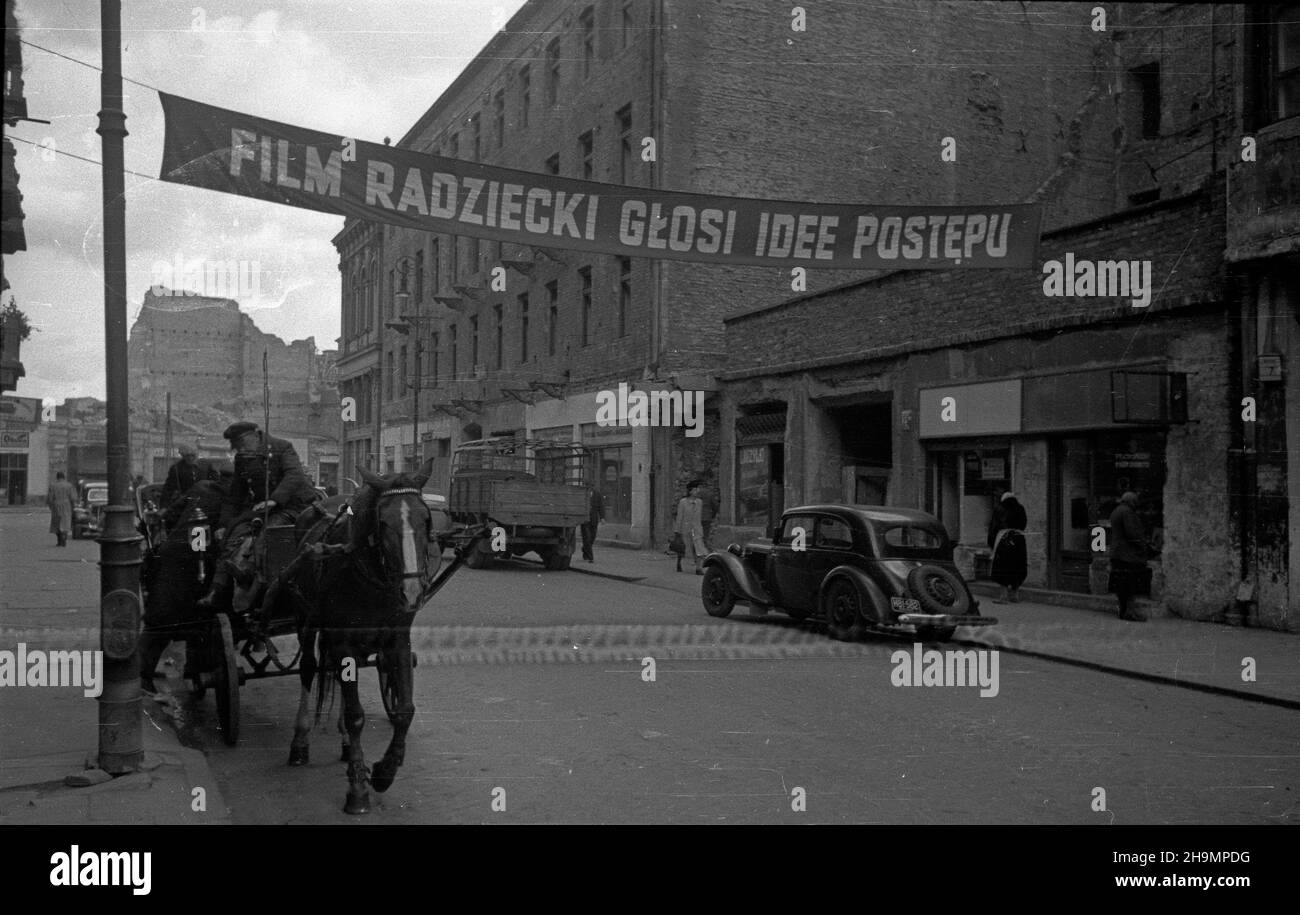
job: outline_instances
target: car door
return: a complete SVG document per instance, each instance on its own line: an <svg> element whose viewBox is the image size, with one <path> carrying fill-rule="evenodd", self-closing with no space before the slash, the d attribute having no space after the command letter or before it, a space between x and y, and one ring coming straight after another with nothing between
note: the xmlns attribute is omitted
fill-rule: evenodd
<svg viewBox="0 0 1300 915"><path fill-rule="evenodd" d="M807 585L809 592L815 599L827 574L835 567L852 562L855 555L853 529L847 521L830 515L818 515L816 522L810 549L808 553Z"/></svg>
<svg viewBox="0 0 1300 915"><path fill-rule="evenodd" d="M780 605L798 610L811 609L815 597L809 594L809 549L814 535L815 515L788 515L783 519L780 531L769 558L768 587L776 592L775 597Z"/></svg>

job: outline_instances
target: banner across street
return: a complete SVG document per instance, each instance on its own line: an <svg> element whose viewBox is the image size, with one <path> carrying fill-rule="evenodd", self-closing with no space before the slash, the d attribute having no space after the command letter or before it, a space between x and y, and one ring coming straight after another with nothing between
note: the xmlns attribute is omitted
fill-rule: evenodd
<svg viewBox="0 0 1300 915"><path fill-rule="evenodd" d="M315 131L160 93L167 123L161 180L299 207L428 231L485 238L513 244L560 247L597 253L718 263L835 269L1027 268L1033 266L1042 214L1038 205L894 206L807 203L685 193L564 178L452 159Z"/></svg>

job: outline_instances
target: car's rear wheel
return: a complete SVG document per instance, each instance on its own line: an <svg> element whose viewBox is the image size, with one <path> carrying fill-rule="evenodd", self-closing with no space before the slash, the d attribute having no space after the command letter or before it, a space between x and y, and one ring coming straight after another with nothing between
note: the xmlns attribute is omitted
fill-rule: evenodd
<svg viewBox="0 0 1300 915"><path fill-rule="evenodd" d="M727 573L719 565L712 565L705 569L701 590L701 596L704 607L710 616L724 618L730 614L735 605L735 597L732 593L727 580Z"/></svg>
<svg viewBox="0 0 1300 915"><path fill-rule="evenodd" d="M971 608L971 601L964 583L957 575L945 568L935 565L923 564L911 570L907 577L908 590L915 595L924 612L935 614L967 614Z"/></svg>
<svg viewBox="0 0 1300 915"><path fill-rule="evenodd" d="M855 641L862 637L867 627L867 620L864 612L863 597L857 585L847 578L839 578L827 584L823 604L829 634L835 639L845 641Z"/></svg>

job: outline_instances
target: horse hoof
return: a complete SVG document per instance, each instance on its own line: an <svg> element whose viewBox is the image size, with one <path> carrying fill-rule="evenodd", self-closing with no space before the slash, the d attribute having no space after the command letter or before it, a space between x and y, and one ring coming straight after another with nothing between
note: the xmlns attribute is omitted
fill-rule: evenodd
<svg viewBox="0 0 1300 915"><path fill-rule="evenodd" d="M386 760L381 760L373 769L371 775L371 785L377 792L382 793L386 791L394 781L398 767L396 763L391 763Z"/></svg>
<svg viewBox="0 0 1300 915"><path fill-rule="evenodd" d="M290 751L288 765L293 766L306 766L309 762L309 747L304 746L300 747L291 746Z"/></svg>
<svg viewBox="0 0 1300 915"><path fill-rule="evenodd" d="M358 795L348 794L345 804L344 812L348 814L357 815L368 813L370 809L368 792Z"/></svg>

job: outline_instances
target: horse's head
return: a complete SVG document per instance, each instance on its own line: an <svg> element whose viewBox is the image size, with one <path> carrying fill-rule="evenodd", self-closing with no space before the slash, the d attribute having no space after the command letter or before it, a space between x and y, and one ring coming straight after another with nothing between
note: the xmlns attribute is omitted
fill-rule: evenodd
<svg viewBox="0 0 1300 915"><path fill-rule="evenodd" d="M432 515L422 496L422 488L432 472L432 458L414 474L402 473L381 476L363 468L358 469L366 485L359 491L353 502L354 523L353 544L357 545L372 542L385 578L391 583L399 581L406 612L418 611L429 573L429 545L432 539Z"/></svg>

